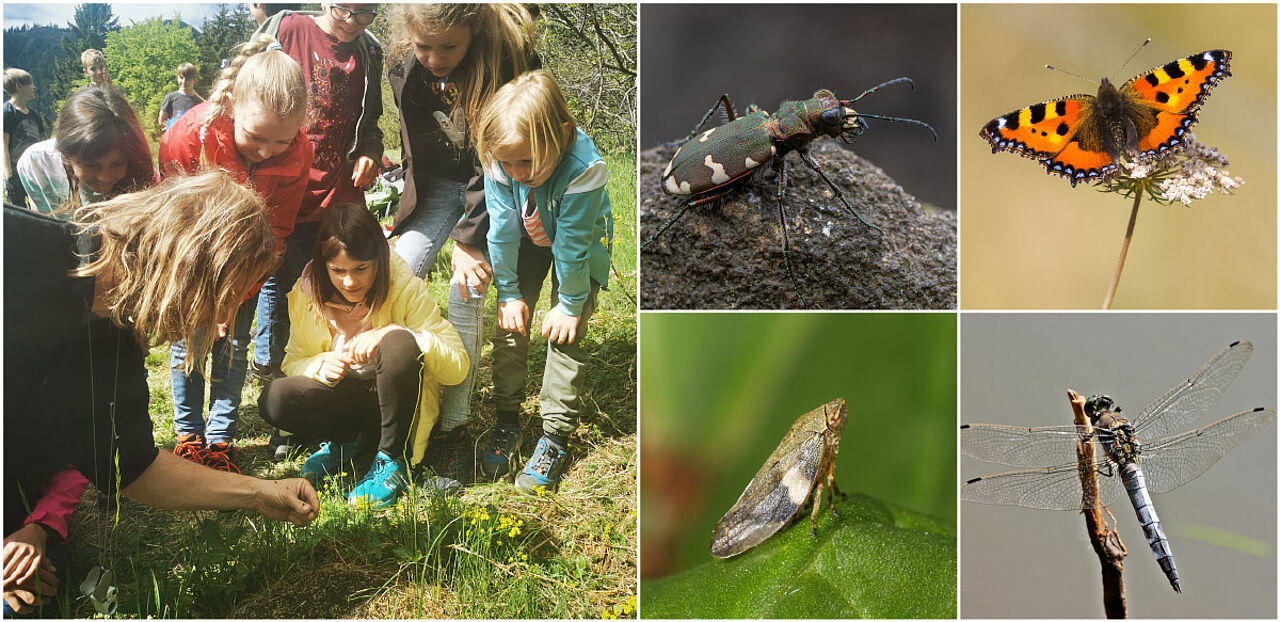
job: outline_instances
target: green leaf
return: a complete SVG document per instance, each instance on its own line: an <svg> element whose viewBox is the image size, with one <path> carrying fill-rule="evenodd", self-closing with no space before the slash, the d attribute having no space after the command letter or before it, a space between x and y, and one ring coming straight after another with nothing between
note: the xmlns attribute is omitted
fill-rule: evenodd
<svg viewBox="0 0 1280 622"><path fill-rule="evenodd" d="M864 495L850 495L847 501L836 500L839 517L833 517L824 506L820 512L817 537L812 537L808 515L744 554L725 560L715 559L674 576L642 583L642 616L654 618L956 618L957 573L955 528L927 516L904 510Z"/></svg>

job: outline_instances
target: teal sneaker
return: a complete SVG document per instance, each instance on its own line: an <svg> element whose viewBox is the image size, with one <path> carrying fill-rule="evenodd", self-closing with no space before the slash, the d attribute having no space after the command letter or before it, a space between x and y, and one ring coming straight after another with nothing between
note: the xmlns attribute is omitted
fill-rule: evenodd
<svg viewBox="0 0 1280 622"><path fill-rule="evenodd" d="M537 493L536 489L540 488L548 492L552 491L558 485L564 467L568 460L568 456L566 450L544 434L539 440L531 458L520 474L516 475L515 484L520 490L530 493Z"/></svg>
<svg viewBox="0 0 1280 622"><path fill-rule="evenodd" d="M508 474L511 469L511 462L522 441L522 432L519 426L507 427L500 424L496 424L491 430L487 449L480 465L483 475L490 480L496 480Z"/></svg>
<svg viewBox="0 0 1280 622"><path fill-rule="evenodd" d="M360 444L358 440L338 445L328 441L321 443L319 449L306 459L301 468L301 476L316 484L326 477L341 473L344 464L351 461L359 450Z"/></svg>
<svg viewBox="0 0 1280 622"><path fill-rule="evenodd" d="M399 495L404 492L408 484L407 477L408 470L404 459L393 459L380 450L375 457L372 465L364 477L348 496L348 502L355 505L366 504L375 509L379 509L391 506L396 502Z"/></svg>

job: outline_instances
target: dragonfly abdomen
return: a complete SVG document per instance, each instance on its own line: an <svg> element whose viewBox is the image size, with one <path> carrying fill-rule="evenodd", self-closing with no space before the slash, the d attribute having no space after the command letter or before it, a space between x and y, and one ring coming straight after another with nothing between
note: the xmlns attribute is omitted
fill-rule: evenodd
<svg viewBox="0 0 1280 622"><path fill-rule="evenodd" d="M1150 547L1158 563L1176 592L1180 592L1179 576L1175 565L1171 548L1147 490L1142 469L1136 462L1126 462L1121 468L1122 479Z"/></svg>

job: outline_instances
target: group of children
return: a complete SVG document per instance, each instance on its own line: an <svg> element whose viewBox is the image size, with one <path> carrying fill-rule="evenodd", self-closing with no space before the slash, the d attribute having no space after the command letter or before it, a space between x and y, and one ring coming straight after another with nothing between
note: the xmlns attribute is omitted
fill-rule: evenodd
<svg viewBox="0 0 1280 622"><path fill-rule="evenodd" d="M83 58L92 83L71 94L58 116L56 136L41 142L41 119L25 108L35 92L29 74L5 71L5 174L9 201L63 218L74 209L130 193L142 203L160 180L218 168L262 198L274 237L276 258L266 266L270 277L236 294L214 324L172 340L170 351L177 443L173 453L216 469L239 472L231 451L249 364L264 381L259 413L281 432L272 439L283 446L300 438L323 440L302 466L302 475L316 479L340 472L353 456L373 454L372 465L347 498L377 507L393 504L409 484L411 468L423 464L433 475L422 483L447 489L470 483L476 459L467 425L480 348L482 307L490 285L497 291L498 321L492 335L495 423L478 463L483 474L494 480L520 468L515 484L523 490L555 489L568 461L568 439L578 423L585 353L581 345L600 288L607 285L613 225L606 185L608 169L590 138L575 126L567 101L533 49L531 16L521 5L394 5L392 46L387 53L366 30L378 6L324 4L318 13L285 10L261 17L260 28L225 65L205 102L195 92L196 68L186 63L177 69L179 90L166 98L157 122L165 128L155 168L140 123L122 93L112 85L100 52ZM384 62L399 111L406 185L389 239L365 206L362 189L373 181L382 158L381 85ZM523 442L519 412L524 396L532 312L549 272L552 302L541 328L549 347L540 402L543 432L524 467L512 462ZM446 320L428 292L424 277L448 237L455 240ZM206 376L204 352L213 360Z"/></svg>

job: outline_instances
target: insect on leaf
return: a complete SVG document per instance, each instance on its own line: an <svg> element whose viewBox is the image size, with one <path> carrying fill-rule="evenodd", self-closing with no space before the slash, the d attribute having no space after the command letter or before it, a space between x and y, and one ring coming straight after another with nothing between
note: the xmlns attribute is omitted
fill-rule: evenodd
<svg viewBox="0 0 1280 622"><path fill-rule="evenodd" d="M815 497L812 518L813 529L816 536L816 520L822 489L826 485L829 498L835 492L834 479L835 459L848 414L845 399L836 399L800 416L732 507L720 520L713 531L711 552L714 557L727 558L746 551L773 535L798 516L810 497Z"/></svg>

